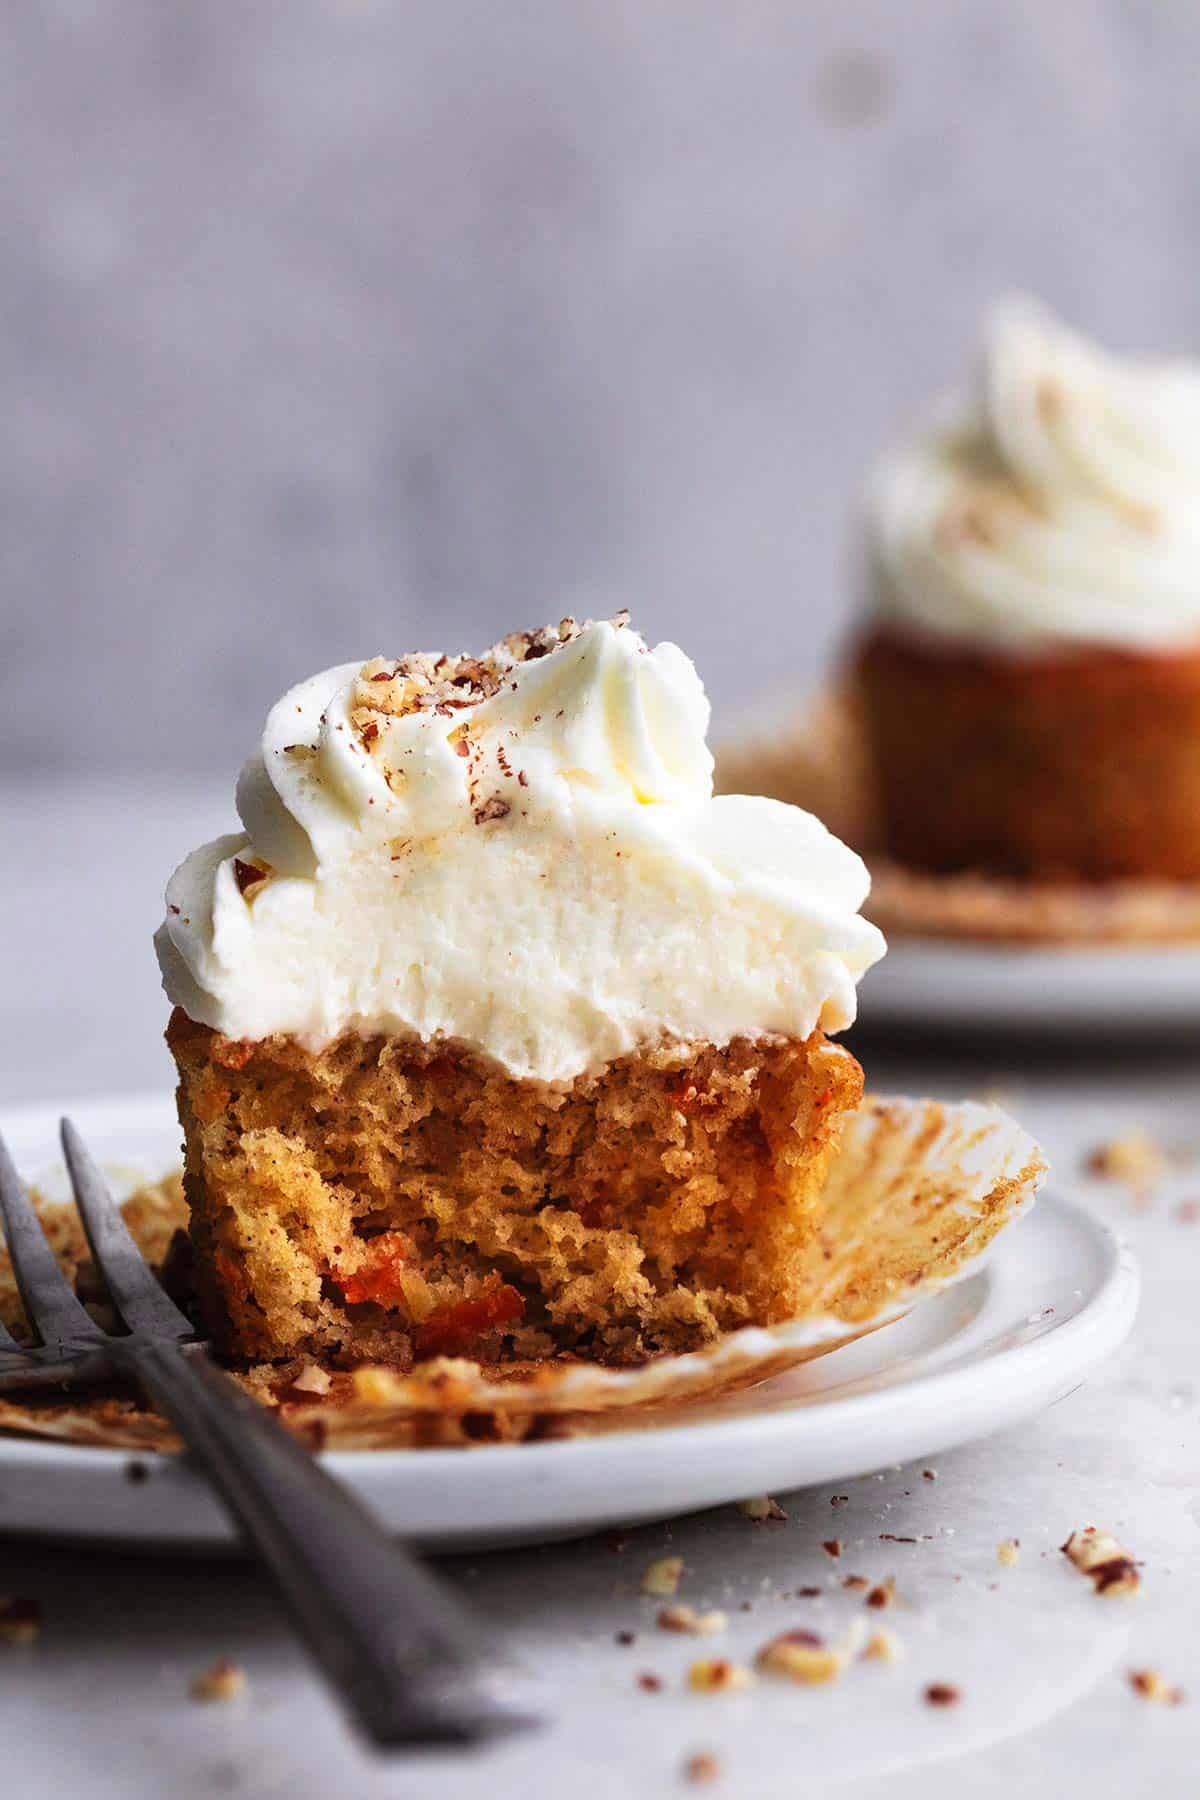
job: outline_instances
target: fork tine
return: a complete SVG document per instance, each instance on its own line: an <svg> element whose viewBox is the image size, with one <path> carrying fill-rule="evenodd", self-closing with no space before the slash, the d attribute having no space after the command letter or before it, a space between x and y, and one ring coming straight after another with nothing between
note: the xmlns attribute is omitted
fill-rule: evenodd
<svg viewBox="0 0 1200 1800"><path fill-rule="evenodd" d="M0 1215L15 1276L25 1309L44 1346L51 1347L103 1341L104 1335L78 1299L63 1274L4 1143L0 1137Z"/></svg>
<svg viewBox="0 0 1200 1800"><path fill-rule="evenodd" d="M61 1121L61 1138L73 1192L93 1256L117 1310L129 1328L162 1337L180 1338L196 1336L193 1325L165 1292L132 1237L104 1179L75 1126L67 1119Z"/></svg>

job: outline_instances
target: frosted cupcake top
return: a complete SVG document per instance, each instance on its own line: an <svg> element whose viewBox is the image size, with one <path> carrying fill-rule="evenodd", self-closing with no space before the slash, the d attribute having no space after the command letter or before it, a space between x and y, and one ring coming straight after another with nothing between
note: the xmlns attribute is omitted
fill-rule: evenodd
<svg viewBox="0 0 1200 1800"><path fill-rule="evenodd" d="M1030 301L1013 301L995 309L986 324L974 391L968 400L947 406L928 432L884 461L868 493L868 521L878 614L884 623L954 645L1021 654L1088 645L1151 651L1200 644L1200 362L1116 358L1091 346Z"/></svg>
<svg viewBox="0 0 1200 1800"><path fill-rule="evenodd" d="M854 1019L857 979L884 951L880 932L857 915L870 887L864 864L807 812L765 798L713 796L707 698L691 662L671 643L652 649L621 619L508 637L480 658L421 655L334 667L291 690L269 713L260 748L243 769L236 796L244 834L219 839L192 854L173 875L156 944L168 996L194 1019L239 1040L289 1033L316 1050L346 1029L458 1041L519 1076L564 1081L660 1038L725 1043L736 1036L837 1030Z"/></svg>

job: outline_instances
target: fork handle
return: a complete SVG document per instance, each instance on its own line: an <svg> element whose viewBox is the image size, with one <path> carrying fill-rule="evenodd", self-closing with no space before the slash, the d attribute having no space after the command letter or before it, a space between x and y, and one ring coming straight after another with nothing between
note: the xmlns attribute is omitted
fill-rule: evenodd
<svg viewBox="0 0 1200 1800"><path fill-rule="evenodd" d="M472 1742L537 1722L519 1702L512 1673L497 1663L490 1638L399 1542L387 1536L375 1518L266 1410L202 1355L173 1342L134 1338L109 1340L115 1361L133 1376L173 1426L270 1572L297 1627L354 1721L377 1747Z"/></svg>

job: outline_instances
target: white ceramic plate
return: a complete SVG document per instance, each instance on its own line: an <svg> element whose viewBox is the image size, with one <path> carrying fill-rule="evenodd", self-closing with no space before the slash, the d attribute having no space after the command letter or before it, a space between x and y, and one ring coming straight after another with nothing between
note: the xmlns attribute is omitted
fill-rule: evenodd
<svg viewBox="0 0 1200 1800"><path fill-rule="evenodd" d="M897 937L891 940L887 956L863 980L860 1013L865 1024L972 1027L994 1026L1048 1030L1115 1027L1171 1029L1200 1025L1200 947L1189 945L1004 946L956 941Z"/></svg>
<svg viewBox="0 0 1200 1800"><path fill-rule="evenodd" d="M679 1514L754 1494L837 1480L949 1448L1014 1423L1067 1394L1125 1337L1135 1316L1139 1285L1135 1263L1106 1226L1074 1206L1051 1198L999 1238L985 1267L880 1332L759 1386L661 1424L643 1421L589 1438L473 1449L329 1453L325 1460L397 1531L432 1549L451 1549L536 1541ZM0 1437L0 1530L80 1538L139 1548L229 1550L236 1540L203 1481L180 1460ZM177 1157L178 1134L167 1099L157 1097L78 1105L71 1114L102 1159L139 1177L163 1173ZM0 1125L20 1167L36 1176L55 1167L55 1112L45 1108L0 1117ZM130 1462L140 1462L149 1479L130 1480Z"/></svg>

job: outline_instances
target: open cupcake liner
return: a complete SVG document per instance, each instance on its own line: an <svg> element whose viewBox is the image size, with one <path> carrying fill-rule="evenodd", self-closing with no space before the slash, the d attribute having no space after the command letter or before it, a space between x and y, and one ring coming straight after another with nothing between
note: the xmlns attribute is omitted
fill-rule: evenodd
<svg viewBox="0 0 1200 1800"><path fill-rule="evenodd" d="M868 860L873 889L864 911L888 936L962 939L998 943L1097 945L1200 941L1200 883L1134 880L1098 884L1064 881L1037 883L973 873L930 874L912 870L880 854L878 816L858 699L850 682L833 682L806 703L803 717L784 718L774 731L733 738L717 751L717 787L721 793L761 793L809 809Z"/></svg>
<svg viewBox="0 0 1200 1800"><path fill-rule="evenodd" d="M296 1386L299 1369L253 1368L240 1379L313 1445L362 1450L538 1439L613 1428L638 1415L699 1404L761 1382L895 1321L923 1298L975 1272L996 1233L1031 1204L1045 1168L1041 1153L1027 1133L997 1107L974 1103L868 1099L849 1120L827 1182L823 1222L804 1253L804 1306L787 1322L732 1331L703 1349L618 1368L564 1358L537 1364L483 1364L466 1359L435 1359L404 1375L380 1366L332 1373L329 1393L317 1397ZM178 1447L168 1425L138 1403L117 1393L98 1393L49 1402L0 1397L0 1429L85 1444L147 1451ZM149 1256L160 1258L183 1213L177 1180L139 1193L126 1208L131 1228ZM85 1253L72 1207L46 1207L59 1255L69 1269ZM0 1259L0 1315L11 1323L20 1316L7 1265Z"/></svg>

